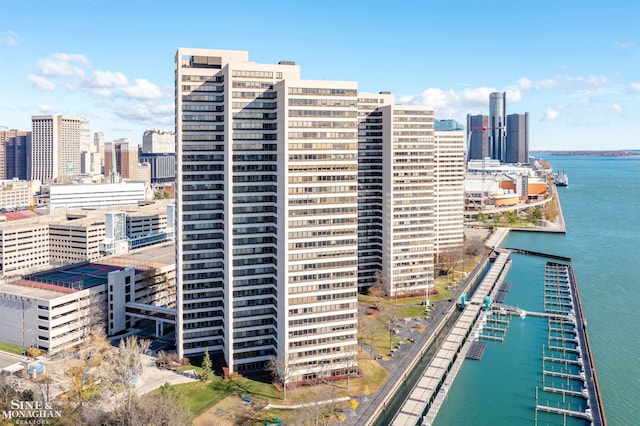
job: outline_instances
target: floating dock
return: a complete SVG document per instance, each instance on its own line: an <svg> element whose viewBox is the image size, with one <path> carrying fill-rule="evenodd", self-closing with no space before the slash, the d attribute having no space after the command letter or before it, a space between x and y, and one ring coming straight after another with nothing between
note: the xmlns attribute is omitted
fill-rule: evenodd
<svg viewBox="0 0 640 426"><path fill-rule="evenodd" d="M486 343L478 341L473 341L466 355L466 358L469 359L479 360L481 359L483 354L486 347Z"/></svg>
<svg viewBox="0 0 640 426"><path fill-rule="evenodd" d="M547 345L543 346L542 377L542 397L536 387L536 405L534 422L537 426L540 412L549 413L561 416L566 420L566 416L585 419L597 426L606 425L606 422L586 330L574 272L571 265L552 262L546 262L544 274L544 310L549 316ZM553 401L552 394L560 394L562 399ZM573 398L570 403L566 398ZM547 403L540 403L543 398Z"/></svg>

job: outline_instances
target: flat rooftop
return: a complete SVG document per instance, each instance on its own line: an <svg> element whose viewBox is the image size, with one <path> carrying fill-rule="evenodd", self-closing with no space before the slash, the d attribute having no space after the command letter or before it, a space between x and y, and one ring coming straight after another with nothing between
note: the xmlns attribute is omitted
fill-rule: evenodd
<svg viewBox="0 0 640 426"><path fill-rule="evenodd" d="M19 280L5 284L0 284L0 294L44 300L53 300L64 295L66 293L73 292L73 290L63 287L26 280Z"/></svg>
<svg viewBox="0 0 640 426"><path fill-rule="evenodd" d="M106 283L110 272L122 269L121 267L94 263L81 263L29 275L25 276L25 280L40 282L74 289L82 289L91 288Z"/></svg>
<svg viewBox="0 0 640 426"><path fill-rule="evenodd" d="M161 268L170 265L175 265L175 241L166 241L168 242L149 246L134 250L124 255L115 255L96 261L104 264L117 265L121 267L136 267L136 269Z"/></svg>

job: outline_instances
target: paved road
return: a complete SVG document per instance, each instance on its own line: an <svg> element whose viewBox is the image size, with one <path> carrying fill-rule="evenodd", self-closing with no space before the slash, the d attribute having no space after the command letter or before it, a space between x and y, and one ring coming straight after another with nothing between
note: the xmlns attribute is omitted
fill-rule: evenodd
<svg viewBox="0 0 640 426"><path fill-rule="evenodd" d="M0 351L0 369L4 368L8 366L16 363L21 361L25 361L26 359L25 357L20 355L16 355L9 353Z"/></svg>

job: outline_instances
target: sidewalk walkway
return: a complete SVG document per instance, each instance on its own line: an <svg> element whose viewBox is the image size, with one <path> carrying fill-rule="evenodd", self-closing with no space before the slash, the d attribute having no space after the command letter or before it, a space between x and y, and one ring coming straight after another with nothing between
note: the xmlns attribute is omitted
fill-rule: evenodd
<svg viewBox="0 0 640 426"><path fill-rule="evenodd" d="M155 358L147 355L142 355L143 359L143 372L137 381L135 390L138 395L142 395L158 388L166 383L175 384L193 382L198 380L197 378L188 376L169 370L158 368L155 364Z"/></svg>

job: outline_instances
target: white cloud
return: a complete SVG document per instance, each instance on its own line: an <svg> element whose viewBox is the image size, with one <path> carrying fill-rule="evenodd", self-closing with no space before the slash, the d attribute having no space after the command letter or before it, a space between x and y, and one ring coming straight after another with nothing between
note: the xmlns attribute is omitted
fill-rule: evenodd
<svg viewBox="0 0 640 426"><path fill-rule="evenodd" d="M496 88L482 87L476 88L466 88L460 91L452 90L444 90L436 88L430 88L425 90L417 96L407 96L399 99L399 103L425 105L433 106L437 117L440 118L450 118L461 119L468 113L479 113L488 108L489 94L496 91Z"/></svg>
<svg viewBox="0 0 640 426"><path fill-rule="evenodd" d="M10 30L3 33L0 39L1 43L8 46L16 46L22 43L23 39L18 34Z"/></svg>
<svg viewBox="0 0 640 426"><path fill-rule="evenodd" d="M57 53L46 58L42 58L37 61L37 65L40 70L39 74L52 77L71 77L82 78L85 74L85 69L90 68L90 63L84 55L78 54L73 54Z"/></svg>
<svg viewBox="0 0 640 426"><path fill-rule="evenodd" d="M135 84L127 86L122 88L122 91L132 98L137 99L145 99L149 100L154 99L159 99L163 97L162 91L154 84L145 79L139 78L135 78Z"/></svg>
<svg viewBox="0 0 640 426"><path fill-rule="evenodd" d="M56 85L45 77L40 75L30 74L26 76L28 80L31 81L34 86L40 89L48 91L53 91L56 89Z"/></svg>
<svg viewBox="0 0 640 426"><path fill-rule="evenodd" d="M531 80L527 78L522 78L517 81L518 86L524 90L540 90L556 88L562 89L568 91L573 91L581 89L595 89L603 87L609 83L609 79L604 76L597 76L593 75L585 76L556 75L550 78L543 79L538 81Z"/></svg>
<svg viewBox="0 0 640 426"><path fill-rule="evenodd" d="M640 93L640 81L636 82L633 82L628 85L626 90L628 94L629 93Z"/></svg>
<svg viewBox="0 0 640 426"><path fill-rule="evenodd" d="M92 72L88 78L83 81L79 87L69 87L69 90L86 90L97 96L104 97L111 97L115 95L117 89L120 89L128 85L128 79L123 73L119 72L103 71L97 70Z"/></svg>
<svg viewBox="0 0 640 426"><path fill-rule="evenodd" d="M544 115L541 119L541 121L550 121L558 119L560 115L560 111L551 107L548 107Z"/></svg>
<svg viewBox="0 0 640 426"><path fill-rule="evenodd" d="M113 91L107 88L93 88L88 91L97 96L106 98L114 96L113 95Z"/></svg>
<svg viewBox="0 0 640 426"><path fill-rule="evenodd" d="M87 93L94 99L99 98L106 98L111 101L103 105L103 111L109 111L116 116L128 121L151 126L170 126L174 124L173 94L173 86L162 89L157 85L144 78L129 79L123 72L94 69L88 58L82 54L56 53L47 57L38 59L36 63L37 72L31 74L26 77L38 88L42 90L52 91L61 87L72 93ZM158 100L164 100L169 103L159 103Z"/></svg>
<svg viewBox="0 0 640 426"><path fill-rule="evenodd" d="M505 90L507 99L509 103L520 102L522 99L523 95L522 91L517 88L508 88Z"/></svg>
<svg viewBox="0 0 640 426"><path fill-rule="evenodd" d="M119 72L101 71L97 70L93 72L92 77L87 83L90 87L105 88L126 86L128 83L128 79L123 73Z"/></svg>
<svg viewBox="0 0 640 426"><path fill-rule="evenodd" d="M533 83L529 78L523 77L516 81L516 84L521 90L526 91L531 90L533 87Z"/></svg>
<svg viewBox="0 0 640 426"><path fill-rule="evenodd" d="M488 114L489 97L491 92L505 91L508 103L517 103L521 101L523 97L523 92L520 88L527 82L519 82L511 87L501 90L491 87L466 88L461 90L446 90L435 88L430 88L425 90L417 96L404 96L397 101L402 104L428 105L434 107L436 118L451 118L464 121L467 114Z"/></svg>
<svg viewBox="0 0 640 426"><path fill-rule="evenodd" d="M46 104L36 104L35 107L40 113L44 114L48 114L52 113L56 111L56 107Z"/></svg>
<svg viewBox="0 0 640 426"><path fill-rule="evenodd" d="M610 96L620 92L608 76L591 74L583 75L572 75L564 72L548 78L535 79L528 76L522 76L509 85L498 88L490 87L467 87L447 90L436 88L429 88L416 95L409 95L398 98L398 103L427 105L434 106L436 119L451 118L463 123L467 114L489 114L489 93L499 91L506 91L508 113L528 111L540 117L540 121L568 120L572 117L584 114L611 114L623 111L622 107ZM640 82L633 82L625 89L629 93L640 93ZM526 101L525 107L519 107L515 104L522 105ZM548 104L555 104L555 106L547 108ZM541 106L538 102L544 102Z"/></svg>
<svg viewBox="0 0 640 426"><path fill-rule="evenodd" d="M172 103L166 104L147 103L143 102L138 103L120 102L111 106L116 115L123 119L136 122L147 125L154 125L161 126L172 125L174 122L174 107Z"/></svg>
<svg viewBox="0 0 640 426"><path fill-rule="evenodd" d="M574 84L579 87L599 88L606 85L609 81L609 79L603 76L597 76L591 75L587 77L583 77L579 76L574 78L570 77L567 78L567 81Z"/></svg>
<svg viewBox="0 0 640 426"><path fill-rule="evenodd" d="M636 47L637 46L636 43L632 42L616 42L614 46L619 49L632 49Z"/></svg>

